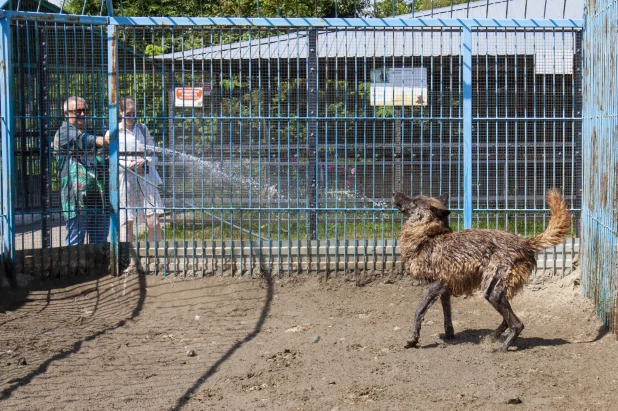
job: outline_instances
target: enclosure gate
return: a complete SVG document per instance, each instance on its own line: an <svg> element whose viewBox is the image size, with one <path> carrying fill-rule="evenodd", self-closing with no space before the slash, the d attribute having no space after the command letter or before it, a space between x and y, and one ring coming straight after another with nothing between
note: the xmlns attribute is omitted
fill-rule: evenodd
<svg viewBox="0 0 618 411"><path fill-rule="evenodd" d="M583 286L585 295L595 301L597 313L618 336L618 298L617 293L618 271L618 190L616 183L618 164L618 102L616 95L618 80L618 32L617 28L618 4L615 0L602 0L589 3L587 14L584 42L586 52L585 59L584 91L586 96L584 108L584 176L587 183L584 187L584 200L582 204L582 248L581 253Z"/></svg>
<svg viewBox="0 0 618 411"><path fill-rule="evenodd" d="M63 214L54 195L50 142L63 117L62 102L69 95L87 95L91 110L89 128L100 136L109 128L109 185L112 261L134 249L142 265L152 272L194 274L218 272L250 273L266 268L280 274L325 270L335 275L362 270L398 270L396 240L404 217L389 205L392 191L430 195L449 192L455 228L479 227L505 228L530 237L543 230L548 218L544 197L547 188L560 187L577 218L580 206L581 128L581 20L454 19L158 18L89 17L5 11L2 17L2 135L3 217L4 259L23 273L40 265L49 249L63 247L42 268L43 275L52 275L60 257L70 259L72 247L64 247L61 231L54 231ZM149 127L153 140L148 156L163 181L159 188L162 204L151 209L162 212L163 232L151 242L135 226L136 238L127 248L119 244L122 213L143 211L149 207L121 207L119 179L127 136L118 126L118 99L128 95L136 99L137 117ZM42 176L41 203L31 208L14 186L25 184L35 170ZM539 259L542 268L565 268L576 250L577 240L557 248L558 258ZM16 208L27 223L25 233L16 234ZM141 179L141 191L154 185Z"/></svg>

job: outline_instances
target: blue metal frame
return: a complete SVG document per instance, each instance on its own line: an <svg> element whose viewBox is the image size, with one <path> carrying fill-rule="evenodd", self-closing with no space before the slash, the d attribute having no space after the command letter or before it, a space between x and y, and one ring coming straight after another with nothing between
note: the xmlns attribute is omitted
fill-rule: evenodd
<svg viewBox="0 0 618 411"><path fill-rule="evenodd" d="M108 16L114 16L114 13L113 4L112 0L104 0L106 1L106 5Z"/></svg>
<svg viewBox="0 0 618 411"><path fill-rule="evenodd" d="M4 237L3 242L3 258L5 263L9 263L11 267L15 261L15 181L13 177L15 173L14 156L15 147L14 130L14 114L13 91L12 46L10 19L0 19L0 93L1 117L0 131L2 139L2 224Z"/></svg>
<svg viewBox="0 0 618 411"><path fill-rule="evenodd" d="M462 43L461 47L463 56L462 74L463 78L463 155L464 173L463 177L464 195L463 203L464 225L466 229L472 227L472 168L473 164L472 151L472 32L471 28L466 26L463 30Z"/></svg>
<svg viewBox="0 0 618 411"><path fill-rule="evenodd" d="M86 24L136 26L245 26L268 27L311 27L334 28L359 28L388 27L393 28L434 27L438 28L455 27L520 28L582 28L585 20L579 19L492 19L412 18L408 19L400 18L267 18L187 17L113 17L56 14L27 12L5 11L7 19L25 19L34 21L39 20L49 22L61 22L77 24Z"/></svg>
<svg viewBox="0 0 618 411"><path fill-rule="evenodd" d="M117 26L108 24L107 29L108 61L108 105L109 127L110 141L109 145L110 167L110 200L111 204L110 225L110 254L112 275L117 275L119 271L119 218L118 169L119 165L118 160L118 102L117 89L118 85L117 76Z"/></svg>

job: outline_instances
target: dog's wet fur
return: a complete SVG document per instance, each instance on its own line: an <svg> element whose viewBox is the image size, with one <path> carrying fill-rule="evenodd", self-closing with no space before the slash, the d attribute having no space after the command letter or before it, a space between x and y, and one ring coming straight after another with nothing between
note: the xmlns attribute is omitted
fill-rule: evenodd
<svg viewBox="0 0 618 411"><path fill-rule="evenodd" d="M500 349L506 352L524 328L523 324L514 313L510 305L510 299L525 286L536 264L536 253L548 247L560 244L568 234L571 224L571 216L559 192L553 189L547 192L547 201L552 212L546 231L529 239L504 231L485 229L471 229L455 232L450 228L448 218L450 211L447 207L448 195L444 194L435 198L422 196L410 197L398 192L393 194L393 203L407 218L401 232L399 244L405 269L414 277L431 283L429 292L416 311L412 333L406 347L418 347L421 325L426 311L440 297L444 316L445 339L455 338L451 317L450 296L470 295L474 290L482 289L485 299L503 316L503 321L490 337L496 340L508 327L510 332Z"/></svg>

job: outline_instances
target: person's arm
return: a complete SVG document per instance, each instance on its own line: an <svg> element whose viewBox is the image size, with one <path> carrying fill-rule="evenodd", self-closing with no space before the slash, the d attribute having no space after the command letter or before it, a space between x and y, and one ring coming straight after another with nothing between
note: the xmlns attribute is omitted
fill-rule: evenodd
<svg viewBox="0 0 618 411"><path fill-rule="evenodd" d="M86 133L81 132L80 131L79 136L81 139L81 148L86 150L87 151L92 151L98 146L97 141L99 137L93 136L95 135L90 135Z"/></svg>
<svg viewBox="0 0 618 411"><path fill-rule="evenodd" d="M119 155L118 158L118 162L121 168L131 168L134 166L134 162L130 160L127 160L126 156ZM108 130L103 138L103 140L107 142L107 145L109 145L110 134Z"/></svg>
<svg viewBox="0 0 618 411"><path fill-rule="evenodd" d="M98 147L107 147L109 144L109 136L103 137L93 135L81 132L76 128L71 126L67 126L65 122L60 130L60 139L58 149L73 149L77 148L78 150L93 151Z"/></svg>
<svg viewBox="0 0 618 411"><path fill-rule="evenodd" d="M135 165L135 169L140 175L144 175L146 162L150 158L146 154L148 148L152 148L154 144L153 143L152 138L146 125L142 123L136 123L135 127L139 128L139 129L143 136L144 140L143 144L144 148L144 152L143 157L136 158Z"/></svg>
<svg viewBox="0 0 618 411"><path fill-rule="evenodd" d="M147 126L145 124L141 123L140 123L143 129L143 133L145 141L144 144L148 147L154 147L154 143L149 130Z"/></svg>
<svg viewBox="0 0 618 411"><path fill-rule="evenodd" d="M64 121L54 136L54 144L53 142L54 150L61 154L68 154L69 150L74 150L79 138L79 134L78 130L74 127L65 122Z"/></svg>

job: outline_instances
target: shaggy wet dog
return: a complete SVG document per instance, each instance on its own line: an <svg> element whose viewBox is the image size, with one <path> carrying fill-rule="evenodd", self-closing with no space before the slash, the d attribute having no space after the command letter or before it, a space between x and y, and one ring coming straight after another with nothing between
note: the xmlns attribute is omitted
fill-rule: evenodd
<svg viewBox="0 0 618 411"><path fill-rule="evenodd" d="M393 203L407 218L401 232L399 245L405 269L415 278L431 282L429 293L422 301L416 312L412 333L406 347L417 347L421 326L426 311L440 297L444 318L445 338L454 338L454 331L451 318L450 297L468 294L479 288L483 291L485 299L502 315L503 321L491 336L496 340L508 327L510 331L500 350L505 352L525 327L511 309L509 301L527 282L536 264L536 253L545 248L561 243L569 232L571 221L571 216L559 192L555 190L549 190L546 198L552 213L546 230L533 238L527 239L509 232L486 229L468 229L454 233L448 223L449 209L445 206L449 196L444 194L436 198L421 196L409 197L401 193L393 193Z"/></svg>

